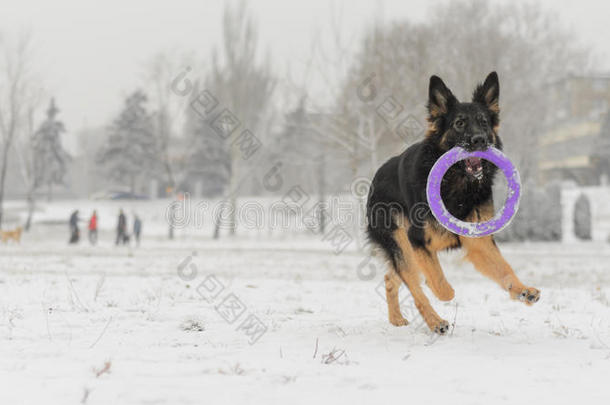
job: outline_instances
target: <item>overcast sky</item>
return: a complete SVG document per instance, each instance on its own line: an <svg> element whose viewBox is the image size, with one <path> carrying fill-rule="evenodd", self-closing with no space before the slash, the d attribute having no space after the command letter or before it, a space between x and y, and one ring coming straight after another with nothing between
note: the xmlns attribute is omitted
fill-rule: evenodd
<svg viewBox="0 0 610 405"><path fill-rule="evenodd" d="M89 1L85 0L0 0L0 32L13 34L23 31L30 31L34 39L40 74L49 93L57 98L65 124L72 133L85 126L98 126L107 124L120 107L122 98L138 84L146 60L160 50L177 48L196 51L202 58L219 42L221 17L224 2L219 0L173 0L169 1L123 0ZM254 0L249 2L249 8L258 21L262 48L269 50L278 73L283 73L288 65L297 72L308 57L312 35L329 25L331 10L341 16L343 25L356 39L374 19L384 22L395 19L409 18L418 20L424 17L431 1L421 0L347 0L343 1L315 0ZM599 71L610 71L610 51L608 47L610 6L608 1L578 0L542 0L545 5L558 11L563 23L573 28L584 42L591 44L600 56ZM68 142L73 144L73 137L68 134Z"/></svg>

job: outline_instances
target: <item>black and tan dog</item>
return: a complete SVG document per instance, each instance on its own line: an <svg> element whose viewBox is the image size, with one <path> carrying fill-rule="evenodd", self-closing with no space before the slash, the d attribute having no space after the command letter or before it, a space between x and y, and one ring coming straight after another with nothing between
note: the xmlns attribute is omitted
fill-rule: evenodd
<svg viewBox="0 0 610 405"><path fill-rule="evenodd" d="M427 177L433 165L442 154L457 145L467 150L483 150L492 145L501 150L502 144L498 135L499 121L499 85L497 73L491 72L482 85L476 86L471 103L460 103L439 77L432 76L429 83L428 129L425 139L411 146L401 154L388 160L377 172L372 183L367 205L368 233L371 240L382 248L390 261L390 269L385 277L386 292L390 323L397 326L409 324L400 312L398 294L401 281L406 284L422 317L432 331L443 335L448 329L448 323L437 314L430 304L421 287L420 274L424 276L427 284L437 298L447 302L454 298L454 290L445 278L437 257L437 251L463 247L467 257L481 273L495 281L510 294L511 298L520 300L530 305L538 301L540 293L537 289L524 286L499 251L492 236L473 238L459 236L444 229L431 214L426 199ZM444 203L451 214L459 219L472 222L485 221L493 217L492 185L497 168L492 164L478 158L469 158L452 166L447 172L441 184L441 195Z"/></svg>

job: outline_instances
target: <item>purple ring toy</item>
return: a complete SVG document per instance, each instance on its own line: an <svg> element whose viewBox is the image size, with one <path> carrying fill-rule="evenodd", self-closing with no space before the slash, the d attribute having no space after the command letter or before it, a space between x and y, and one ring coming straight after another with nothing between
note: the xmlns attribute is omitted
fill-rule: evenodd
<svg viewBox="0 0 610 405"><path fill-rule="evenodd" d="M426 190L428 203L431 211L440 224L453 233L469 237L481 237L498 232L508 225L518 210L521 187L519 173L509 159L498 149L491 147L484 151L477 151L469 152L460 147L454 147L441 156L436 162L429 173ZM443 177L450 167L456 163L469 157L476 157L487 160L495 164L505 175L508 185L508 194L504 205L491 220L484 222L466 222L453 217L446 208L441 197L440 188Z"/></svg>

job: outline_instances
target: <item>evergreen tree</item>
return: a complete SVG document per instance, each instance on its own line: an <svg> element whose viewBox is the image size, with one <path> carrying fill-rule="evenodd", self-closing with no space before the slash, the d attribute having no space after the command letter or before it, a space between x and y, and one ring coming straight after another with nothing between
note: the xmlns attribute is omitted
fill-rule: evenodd
<svg viewBox="0 0 610 405"><path fill-rule="evenodd" d="M139 90L127 97L123 110L108 129L109 133L108 141L98 155L98 162L104 169L110 178L122 184L128 185L131 192L135 193L137 180L140 174L150 174L156 172L159 165L158 150L155 138L152 116L146 109L147 96Z"/></svg>
<svg viewBox="0 0 610 405"><path fill-rule="evenodd" d="M53 185L57 185L64 184L64 180L67 170L67 164L70 159L69 154L64 150L61 140L61 134L65 132L64 124L55 118L59 112L52 98L49 107L47 110L47 117L38 130L34 133L32 141L34 180L32 186L34 190L42 186L46 185L48 190L48 199L51 199Z"/></svg>

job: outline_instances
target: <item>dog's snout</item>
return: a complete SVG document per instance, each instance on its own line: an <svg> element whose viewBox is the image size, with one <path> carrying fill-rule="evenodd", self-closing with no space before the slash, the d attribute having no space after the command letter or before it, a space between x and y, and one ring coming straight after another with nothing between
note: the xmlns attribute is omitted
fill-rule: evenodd
<svg viewBox="0 0 610 405"><path fill-rule="evenodd" d="M477 134L471 137L471 144L473 148L481 150L486 148L487 146L487 140L485 136L481 134Z"/></svg>

